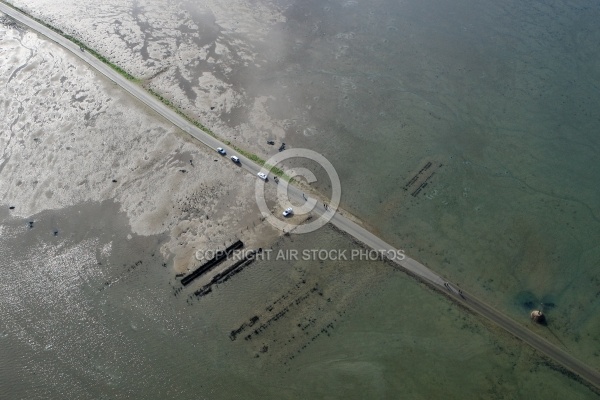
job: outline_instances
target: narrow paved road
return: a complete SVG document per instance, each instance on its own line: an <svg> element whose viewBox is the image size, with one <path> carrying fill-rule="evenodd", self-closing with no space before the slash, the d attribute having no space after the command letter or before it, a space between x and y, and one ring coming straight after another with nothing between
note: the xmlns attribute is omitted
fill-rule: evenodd
<svg viewBox="0 0 600 400"><path fill-rule="evenodd" d="M480 314L539 351L575 373L600 389L600 373L581 362L520 324L476 298L458 289L425 266L417 261L407 257L402 260L397 259L393 260L402 268L449 295L457 302ZM14 19L36 31L70 51L162 116L212 149L223 147L231 154L237 154L235 151L190 123L140 86L128 80L111 68L90 54L81 51L77 45L25 15L0 2L0 10ZM374 250L396 252L396 248L347 218L338 212L333 217L330 222L339 229L346 232ZM258 173L262 167L243 156L239 155L241 166L254 175ZM289 198L301 204L304 200L303 193L298 187L289 185ZM319 215L330 211L325 210L319 200L314 211Z"/></svg>

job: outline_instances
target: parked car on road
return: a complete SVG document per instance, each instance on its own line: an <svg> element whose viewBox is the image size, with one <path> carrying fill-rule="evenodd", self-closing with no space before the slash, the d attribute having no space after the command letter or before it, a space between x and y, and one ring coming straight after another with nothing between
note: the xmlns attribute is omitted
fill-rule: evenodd
<svg viewBox="0 0 600 400"><path fill-rule="evenodd" d="M240 159L236 156L231 156L231 160L235 163L238 164L236 163L240 163Z"/></svg>
<svg viewBox="0 0 600 400"><path fill-rule="evenodd" d="M222 155L226 155L226 151L223 148L219 147L216 149L218 153Z"/></svg>
<svg viewBox="0 0 600 400"><path fill-rule="evenodd" d="M259 178L265 181L269 180L268 179L267 175L261 172L260 171L257 175Z"/></svg>

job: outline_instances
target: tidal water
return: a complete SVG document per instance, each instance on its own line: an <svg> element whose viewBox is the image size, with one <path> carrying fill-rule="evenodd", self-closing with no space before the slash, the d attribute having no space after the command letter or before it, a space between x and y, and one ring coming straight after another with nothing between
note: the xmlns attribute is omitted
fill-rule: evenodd
<svg viewBox="0 0 600 400"><path fill-rule="evenodd" d="M226 77L252 95L268 97L269 116L289 121L285 140L293 147L308 147L322 152L334 164L342 180L343 204L400 249L526 325L530 309L542 307L548 316L548 327L527 326L592 366L600 369L600 207L599 115L600 7L593 1L430 2L286 2L286 23L275 26L263 45L259 67L251 63ZM524 346L384 263L258 262L199 300L180 286L159 251L164 238L134 236L116 203L88 203L19 220L2 210L0 254L3 275L0 292L0 398L342 398L595 398L596 394L552 366ZM348 238L326 228L315 234L280 241L274 248L356 247ZM229 335L254 317L266 322L287 308L285 314L249 340ZM410 182L428 162L433 176L418 176L418 183L427 183L418 194ZM243 109L230 112L232 124L248 118ZM215 35L212 25L205 28L207 38Z"/></svg>
<svg viewBox="0 0 600 400"><path fill-rule="evenodd" d="M342 205L368 222L373 229L410 255L525 324L530 310L541 307L548 315L552 332L539 333L596 368L600 368L600 186L597 178L600 172L600 74L599 70L600 6L595 1L469 1L448 2L434 1L296 2L287 10L288 23L272 35L285 43L269 53L271 62L251 75L258 92L273 93L272 112L295 121L286 139L293 146L317 149L333 162L342 181Z"/></svg>
<svg viewBox="0 0 600 400"><path fill-rule="evenodd" d="M0 378L0 397L13 399L108 398L206 399L269 398L438 398L595 398L595 394L509 336L484 323L436 293L383 262L286 261L273 259L255 262L204 297L196 298L193 285L183 289L156 250L163 238L135 236L128 231L127 218L118 212L118 204L110 202L88 203L55 212L43 212L27 220L3 216L0 246L3 260L0 303ZM271 247L273 252L319 248L356 249L359 245L338 232L326 227L313 235L285 237Z"/></svg>

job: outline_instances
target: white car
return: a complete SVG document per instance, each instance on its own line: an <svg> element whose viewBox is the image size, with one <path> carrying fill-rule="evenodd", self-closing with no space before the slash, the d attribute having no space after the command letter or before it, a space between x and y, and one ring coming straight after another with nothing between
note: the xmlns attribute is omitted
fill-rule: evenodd
<svg viewBox="0 0 600 400"><path fill-rule="evenodd" d="M222 155L226 155L226 151L223 148L219 147L216 149L218 153Z"/></svg>
<svg viewBox="0 0 600 400"><path fill-rule="evenodd" d="M240 163L240 159L236 156L231 156L231 160L235 163Z"/></svg>
<svg viewBox="0 0 600 400"><path fill-rule="evenodd" d="M260 172L257 174L259 178L265 181L269 180L268 179L267 175L261 172Z"/></svg>
<svg viewBox="0 0 600 400"><path fill-rule="evenodd" d="M289 208L287 208L283 211L282 215L284 216L282 217L287 217L293 215L293 210L290 206Z"/></svg>

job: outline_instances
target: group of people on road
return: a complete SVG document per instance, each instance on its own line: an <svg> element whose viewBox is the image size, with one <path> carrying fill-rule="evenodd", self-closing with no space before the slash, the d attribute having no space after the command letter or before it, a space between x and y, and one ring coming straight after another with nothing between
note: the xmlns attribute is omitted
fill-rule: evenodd
<svg viewBox="0 0 600 400"><path fill-rule="evenodd" d="M454 288L451 287L448 282L444 282L444 285L449 291L454 292L455 292ZM458 289L458 292L457 292L460 296L461 298L465 299L464 295L463 294L462 290Z"/></svg>
<svg viewBox="0 0 600 400"><path fill-rule="evenodd" d="M328 210L328 204L324 202L323 205L324 209L327 210ZM308 200L306 195L303 193L302 195L304 200L306 200L304 201Z"/></svg>

